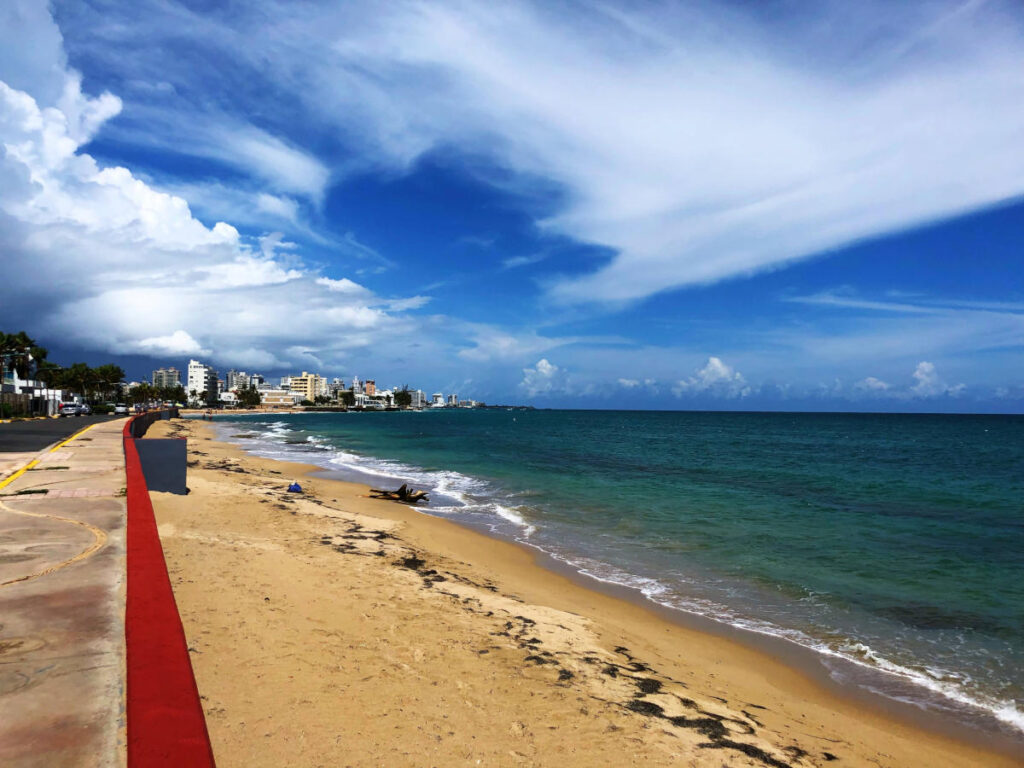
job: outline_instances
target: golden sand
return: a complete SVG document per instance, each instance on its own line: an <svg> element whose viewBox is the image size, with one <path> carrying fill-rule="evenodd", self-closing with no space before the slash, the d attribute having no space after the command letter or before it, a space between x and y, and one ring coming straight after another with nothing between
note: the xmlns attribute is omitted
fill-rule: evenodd
<svg viewBox="0 0 1024 768"><path fill-rule="evenodd" d="M727 639L682 627L639 605L591 590L538 565L530 551L390 502L367 499L367 487L306 476L319 468L254 458L213 439L202 422L177 420L153 425L149 437L188 436L190 495L151 494L218 765L231 766L714 766L1004 766L1017 762L888 717L884 713L837 696L771 656ZM303 495L284 492L291 480L300 479Z"/></svg>

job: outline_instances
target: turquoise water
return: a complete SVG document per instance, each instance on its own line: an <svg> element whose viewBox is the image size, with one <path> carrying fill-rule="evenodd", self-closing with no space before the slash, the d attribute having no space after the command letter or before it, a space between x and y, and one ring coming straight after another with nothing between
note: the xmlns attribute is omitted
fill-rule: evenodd
<svg viewBox="0 0 1024 768"><path fill-rule="evenodd" d="M1024 416L982 416L462 410L415 413L319 414L237 417L222 430L250 450L267 456L316 462L347 478L391 486L406 481L434 491L429 510L531 544L595 578L635 588L658 603L783 638L817 650L837 678L864 675L858 683L927 708L950 710L970 719L976 707L996 717L1007 731L1024 731Z"/></svg>

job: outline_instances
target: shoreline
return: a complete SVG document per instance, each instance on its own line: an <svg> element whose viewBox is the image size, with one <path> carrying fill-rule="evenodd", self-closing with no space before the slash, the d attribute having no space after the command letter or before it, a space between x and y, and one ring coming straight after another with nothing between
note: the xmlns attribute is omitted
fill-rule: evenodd
<svg viewBox="0 0 1024 768"><path fill-rule="evenodd" d="M541 543L529 533L534 527L519 517L498 506L498 523L461 515L441 495L443 512L434 511L434 503L420 509L421 513L463 525L488 537L514 543L534 554L540 566L568 576L582 586L644 606L663 617L687 627L731 639L786 661L829 690L872 706L915 725L985 746L996 740L1006 752L1024 751L1024 732L1017 721L1003 717L1004 710L971 699L958 690L944 690L912 666L876 666L834 650L798 630L795 638L770 622L764 627L730 621L727 609L724 617L689 608L664 600L619 574L610 578L588 571L591 565L579 562L570 551L549 548L552 542ZM418 467L374 469L349 463L344 470L333 466L335 461L322 462L323 454L302 451L310 443L296 440L298 453L265 453L263 448L227 439L233 427L224 424L214 428L223 439L247 452L286 462L314 461L321 471L315 476L360 484L401 483ZM423 488L430 488L430 478L422 478ZM649 573L639 581L650 583L653 576ZM233 428L245 431L243 419ZM529 529L521 536L519 526ZM447 489L438 493L451 495Z"/></svg>
<svg viewBox="0 0 1024 768"><path fill-rule="evenodd" d="M196 459L208 465L201 474L224 475L210 484L226 494L243 473L301 477L320 505L331 504L328 520L348 514L393 525L377 541L393 541L413 550L413 566L405 566L425 582L435 577L446 584L454 580L473 594L455 590L459 601L513 601L513 605L558 614L553 638L541 635L535 618L520 631L503 633L520 657L509 671L519 676L524 665L542 677L530 698L546 693L564 697L572 688L584 694L580 701L604 701L602 717L613 717L616 731L635 731L635 735L612 740L623 750L635 749L638 737L650 760L675 746L690 760L711 755L700 721L726 755L750 765L823 764L839 757L845 764L928 765L1014 765L1013 745L984 744L968 738L954 739L871 702L857 702L849 691L833 690L785 655L736 638L740 631L700 627L651 602L590 579L566 566L552 568L537 551L416 510L363 498L365 486L323 478L324 468L252 457L237 446L212 440L206 425L192 421L191 426L165 427L193 432L191 447L205 446ZM170 564L179 540L172 535L165 546ZM205 656L193 657L202 693L204 686L201 662ZM497 650L482 649L474 661L496 658ZM460 608L434 605L447 620ZM153 494L160 521L166 495ZM452 590L417 584L415 588L450 595ZM187 602L179 598L188 633ZM601 644L601 655L580 647ZM331 546L355 547L348 538ZM544 646L557 650L527 654ZM206 454L219 456L218 462L200 457ZM483 614L497 615L496 604ZM442 571L435 560L451 568ZM372 560L383 568L382 557Z"/></svg>

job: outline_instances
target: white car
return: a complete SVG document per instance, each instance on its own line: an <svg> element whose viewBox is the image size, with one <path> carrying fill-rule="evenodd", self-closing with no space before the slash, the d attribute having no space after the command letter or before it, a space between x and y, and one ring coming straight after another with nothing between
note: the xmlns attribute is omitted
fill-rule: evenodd
<svg viewBox="0 0 1024 768"><path fill-rule="evenodd" d="M80 405L75 403L68 403L61 405L59 412L59 416L77 416L81 414Z"/></svg>
<svg viewBox="0 0 1024 768"><path fill-rule="evenodd" d="M114 415L129 415L130 411L129 406L125 404L116 404L113 411Z"/></svg>

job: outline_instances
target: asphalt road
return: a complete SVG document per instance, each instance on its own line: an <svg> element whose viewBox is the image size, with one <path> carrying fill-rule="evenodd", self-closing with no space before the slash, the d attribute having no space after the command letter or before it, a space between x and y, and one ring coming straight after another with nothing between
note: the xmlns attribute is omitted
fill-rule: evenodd
<svg viewBox="0 0 1024 768"><path fill-rule="evenodd" d="M0 452L12 452L25 453L39 451L70 436L90 424L123 417L116 417L104 415L94 415L92 416L77 416L26 421L14 421L10 423L0 424Z"/></svg>

